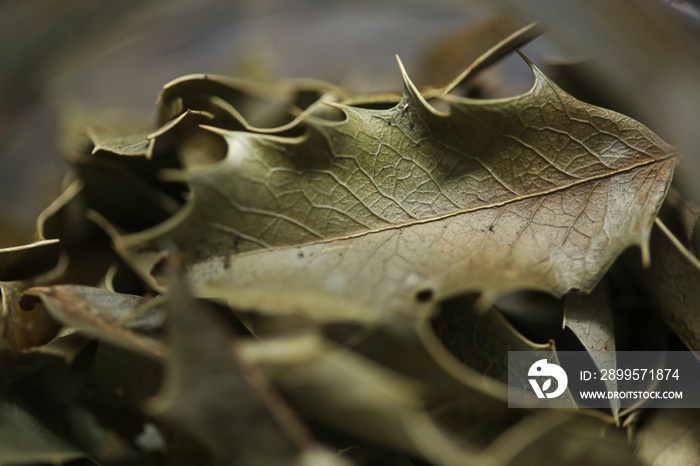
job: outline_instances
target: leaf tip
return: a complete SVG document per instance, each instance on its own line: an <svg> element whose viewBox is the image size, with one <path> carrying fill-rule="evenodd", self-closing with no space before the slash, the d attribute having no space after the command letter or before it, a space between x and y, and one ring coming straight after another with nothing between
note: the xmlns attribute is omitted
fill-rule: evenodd
<svg viewBox="0 0 700 466"><path fill-rule="evenodd" d="M433 114L438 115L444 115L427 102L427 101L422 95L411 80L400 58L397 53L396 57L402 76L404 83L404 94L406 95L417 104L419 104Z"/></svg>
<svg viewBox="0 0 700 466"><path fill-rule="evenodd" d="M210 125L204 124L199 124L198 127L202 129L213 133L221 136L225 136L230 133L230 131L224 128L222 128Z"/></svg>
<svg viewBox="0 0 700 466"><path fill-rule="evenodd" d="M516 49L516 51L521 58L531 67L535 67L535 66L531 60L522 52L521 53L520 49Z"/></svg>
<svg viewBox="0 0 700 466"><path fill-rule="evenodd" d="M535 76L535 83L533 88L537 86L537 84L540 80L549 81L547 77L528 57L522 52L518 49L515 49L517 53L530 68Z"/></svg>
<svg viewBox="0 0 700 466"><path fill-rule="evenodd" d="M411 95L420 95L417 89L409 77L404 65L398 54L396 54L395 57L397 61L404 83L405 88L405 92Z"/></svg>

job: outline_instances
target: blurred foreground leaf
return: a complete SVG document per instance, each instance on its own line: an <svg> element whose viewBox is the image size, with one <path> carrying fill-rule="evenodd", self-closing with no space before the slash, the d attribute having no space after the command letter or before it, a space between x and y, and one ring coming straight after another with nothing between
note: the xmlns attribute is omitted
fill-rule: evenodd
<svg viewBox="0 0 700 466"><path fill-rule="evenodd" d="M88 455L59 437L48 429L23 408L5 400L0 400L0 465L7 466L34 465L59 465L68 464L76 466L83 465L93 465L97 463L89 459Z"/></svg>
<svg viewBox="0 0 700 466"><path fill-rule="evenodd" d="M59 328L42 307L31 313L25 312L21 307L20 296L23 291L31 286L50 283L63 273L66 263L60 260L60 251L56 240L43 240L32 244L0 250L0 296L1 300L0 315L0 348L9 348L16 351L48 342L56 333Z"/></svg>
<svg viewBox="0 0 700 466"><path fill-rule="evenodd" d="M162 329L165 319L165 311L139 296L125 295L90 287L64 285L51 287L36 287L26 290L22 296L25 307L34 306L37 301L42 302L52 317L66 326L73 327L87 336L104 340L112 344L143 353L150 356L163 356L165 351L162 345L147 336L135 334L134 331L140 331L144 333L152 333Z"/></svg>
<svg viewBox="0 0 700 466"><path fill-rule="evenodd" d="M237 347L213 317L187 295L183 283L172 292L170 299L169 332L170 350L165 384L158 395L148 403L147 412L180 429L202 443L211 454L214 464L265 465L315 464L311 457L324 455L292 412L268 384L258 369L247 364L237 354ZM344 461L329 456L324 464L345 465Z"/></svg>
<svg viewBox="0 0 700 466"><path fill-rule="evenodd" d="M617 369L617 362L615 358L615 347L613 315L609 299L608 288L606 282L601 282L589 296L575 295L570 295L566 297L565 303L564 326L570 328L581 342L586 350L596 352L592 355L593 361L598 369ZM618 420L619 406L619 400L612 399L610 403L613 416ZM605 387L611 391L617 390L617 380L605 380Z"/></svg>
<svg viewBox="0 0 700 466"><path fill-rule="evenodd" d="M700 261L686 246L691 240L691 234L697 217L692 215L689 222L684 222L685 235L676 236L661 219L657 219L652 235L652 266L643 273L650 294L659 313L669 326L692 351L700 351L700 287Z"/></svg>
<svg viewBox="0 0 700 466"><path fill-rule="evenodd" d="M648 413L647 417L640 426L637 435L637 452L644 465L651 466L694 465L700 464L700 421L695 410L673 409L675 410L654 410Z"/></svg>

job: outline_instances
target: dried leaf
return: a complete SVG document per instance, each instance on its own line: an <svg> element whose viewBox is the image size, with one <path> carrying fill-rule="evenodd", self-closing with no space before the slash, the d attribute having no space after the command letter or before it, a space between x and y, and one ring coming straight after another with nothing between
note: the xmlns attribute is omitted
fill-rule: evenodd
<svg viewBox="0 0 700 466"><path fill-rule="evenodd" d="M222 326L209 315L208 310L196 305L194 300L188 297L182 283L171 296L169 321L170 347L165 382L159 394L148 403L147 411L196 439L210 452L215 464L227 465L232 463L244 465L275 464L286 465L312 457L318 448L304 427L269 385L258 369L241 359ZM326 464L344 464L339 459Z"/></svg>
<svg viewBox="0 0 700 466"><path fill-rule="evenodd" d="M43 299L47 302L56 303L60 302L85 314L91 315L103 320L107 323L121 326L125 328L143 333L153 333L162 329L165 323L166 313L162 305L162 300L154 300L140 296L121 294L93 287L76 285L58 285L51 287L35 287L24 292L25 296L35 296ZM69 322L64 325L71 325Z"/></svg>
<svg viewBox="0 0 700 466"><path fill-rule="evenodd" d="M652 264L650 268L644 271L644 277L649 291L655 303L655 307L669 326L691 350L696 351L700 350L700 290L697 285L700 281L700 262L691 252L686 249L661 220L657 219L652 235L651 245L652 251Z"/></svg>
<svg viewBox="0 0 700 466"><path fill-rule="evenodd" d="M63 330L59 332L58 336L49 342L41 346L35 346L24 350L23 353L30 355L34 354L55 356L61 358L65 364L70 364L74 362L76 358L88 345L90 340L76 332Z"/></svg>
<svg viewBox="0 0 700 466"><path fill-rule="evenodd" d="M700 464L700 420L695 410L680 409L648 410L636 435L636 454L645 466L651 466L696 465Z"/></svg>
<svg viewBox="0 0 700 466"><path fill-rule="evenodd" d="M61 465L71 461L70 465L98 464L85 453L58 436L35 419L31 414L21 407L6 400L0 400L0 466L14 466L44 464Z"/></svg>
<svg viewBox="0 0 700 466"><path fill-rule="evenodd" d="M465 70L452 79L446 86L437 91L437 95L446 94L467 83L473 78L500 60L519 48L538 37L542 33L542 29L535 23L531 23L512 32L480 56L476 56L473 63ZM428 91L427 97L431 97L434 95ZM509 25L512 29L513 24Z"/></svg>
<svg viewBox="0 0 700 466"><path fill-rule="evenodd" d="M303 120L305 134L293 137L211 129L228 141L227 158L205 169L169 173L172 179L188 181L194 196L176 216L151 230L121 238L117 244L145 277L159 274L158 242L168 238L182 248L198 293L204 296L229 298L237 307L285 307L311 311L330 307L352 319L377 320L397 309L415 309L417 305L469 291L483 292L487 300L509 290L531 288L560 295L574 288L589 292L621 251L634 244L645 248L650 226L664 196L675 164L673 149L640 124L621 115L581 103L561 91L533 66L536 79L531 92L510 99L476 102L446 95L439 98L451 107L446 113L436 111L422 98L405 75L405 100L385 111L338 105L347 118L341 122L322 120L311 115Z"/></svg>
<svg viewBox="0 0 700 466"><path fill-rule="evenodd" d="M570 328L588 351L608 351L615 352L615 347L613 317L608 296L608 287L602 281L590 295L568 295L565 300L564 326Z"/></svg>
<svg viewBox="0 0 700 466"><path fill-rule="evenodd" d="M542 410L524 420L508 431L492 444L485 454L492 457L493 464L519 466L534 466L544 464L552 464L574 466L601 465L638 465L632 449L621 431L616 431L613 426L594 418L560 410Z"/></svg>
<svg viewBox="0 0 700 466"><path fill-rule="evenodd" d="M596 352L591 354L593 361L598 369L616 369L613 312L609 298L608 289L606 282L601 282L590 295L568 295L565 299L564 327L570 328L588 352ZM613 417L619 419L620 402L616 399L610 400ZM605 380L605 385L608 390L617 391L617 380Z"/></svg>
<svg viewBox="0 0 700 466"><path fill-rule="evenodd" d="M274 83L246 81L229 77L209 75L188 75L176 79L165 85L158 99L160 106L159 123L164 126L171 121L176 121L182 113L191 109L207 112L216 119L218 127L233 130L244 129L257 132L275 132L282 128L292 127L299 119L299 114L326 93L330 92L337 96L345 95L339 88L325 83L311 80L283 81Z"/></svg>
<svg viewBox="0 0 700 466"><path fill-rule="evenodd" d="M0 252L4 323L31 316L51 316L78 332L16 355L1 353L0 381L7 392L62 397L47 404L69 428L92 425L101 437L90 451L108 464L135 461L230 464L344 464L343 458L323 449L312 436L343 452L354 451L361 461L389 461L394 448L404 463L423 462L442 465L635 464L630 447L609 416L595 412L509 410L504 383L508 375L507 350L546 350L556 363L555 344L535 345L516 332L490 304L509 291L534 290L561 297L575 289L592 296L568 296L566 323L589 350L612 348L612 311L600 281L623 250L640 245L645 263L649 260L648 238L676 165L676 151L639 122L571 98L530 63L536 80L530 91L511 98L479 101L456 96L455 88L539 33L532 24L506 37L449 84L418 91L402 68L404 92L354 97L324 83L249 83L211 75L189 75L167 84L159 100L158 130L129 135L93 130L93 152L71 156L78 179L39 219L39 237L57 236L70 259L68 285L55 286L43 275L61 261L43 261L59 248L48 241ZM675 300L658 306L691 348L695 336L677 323L684 318L695 331L692 303ZM234 316L217 321L202 302L191 299L183 276L171 273L180 263L197 296L229 304ZM682 244L663 231L675 252L653 250L653 268L660 253L677 268L676 252L697 272L697 259L682 250L692 230L683 227ZM117 252L148 284L129 278L88 217L110 234ZM151 452L139 440L148 425L165 436L164 445ZM675 283L670 272L657 284L673 283L673 292L691 290L693 273ZM15 349L43 342L31 324ZM164 292L154 300L117 293L124 277L129 293ZM162 325L168 308L169 345L151 337ZM35 378L26 376L50 358L54 364ZM83 286L101 281L110 291ZM85 247L96 241L99 257ZM69 432L74 441L87 431ZM376 456L365 444L383 449Z"/></svg>
<svg viewBox="0 0 700 466"><path fill-rule="evenodd" d="M427 51L420 61L417 83L433 85L436 83L452 81L462 70L464 63L470 63L482 56L484 50L499 48L499 53L486 54L489 60L480 64L469 74L473 76L506 55L523 46L541 34L539 30L532 25L523 26L522 21L502 16L498 16L473 25L462 25L441 35L429 46ZM465 80L463 75L460 80Z"/></svg>
<svg viewBox="0 0 700 466"><path fill-rule="evenodd" d="M163 345L149 337L136 334L134 330L150 332L161 328L165 319L164 309L146 305L147 300L142 297L120 294L92 287L66 285L50 287L34 287L25 291L21 301L26 309L32 309L40 300L53 318L67 326L74 327L87 336L104 340L112 344L156 358L162 357L165 353Z"/></svg>
<svg viewBox="0 0 700 466"><path fill-rule="evenodd" d="M547 352L552 360L556 359L556 351L553 339L546 344L538 344L529 340L509 324L500 312L494 307L483 313L473 307L473 300L458 298L443 303L440 315L432 320L432 326L436 339L422 333L424 343L437 361L446 357L436 342L437 338L453 356L464 364L506 385L508 381L508 351L534 351ZM562 398L568 398L574 407L573 400L568 390Z"/></svg>
<svg viewBox="0 0 700 466"><path fill-rule="evenodd" d="M58 326L42 307L33 312L25 312L20 306L20 296L23 290L35 285L49 283L59 277L65 269L66 261L61 258L56 240L42 240L32 244L0 250L0 281L0 297L1 301L0 316L0 349L9 348L15 352L39 344L45 343L55 336Z"/></svg>
<svg viewBox="0 0 700 466"><path fill-rule="evenodd" d="M41 240L31 244L7 248L0 249L0 280L5 281L16 281L28 279L36 276L44 274L48 271L54 269L59 263L59 253L58 240Z"/></svg>
<svg viewBox="0 0 700 466"><path fill-rule="evenodd" d="M680 191L672 186L659 213L659 217L663 222L689 251L693 252L693 244L694 236L698 220L700 217L700 206L684 197Z"/></svg>
<svg viewBox="0 0 700 466"><path fill-rule="evenodd" d="M428 415L424 408L427 393L425 384L385 368L346 349L325 345L316 350L303 353L294 352L291 344L289 351L298 354L296 358L282 362L269 361L264 367L294 408L312 418L375 442L417 455L437 464L465 464L474 460L477 447L466 442L458 443L439 427ZM481 399L486 402L486 406L493 406L494 400L485 395Z"/></svg>

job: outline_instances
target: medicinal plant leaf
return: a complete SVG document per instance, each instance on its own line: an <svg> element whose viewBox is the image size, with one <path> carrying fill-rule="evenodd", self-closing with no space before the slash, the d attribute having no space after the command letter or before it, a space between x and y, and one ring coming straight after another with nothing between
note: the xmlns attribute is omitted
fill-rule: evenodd
<svg viewBox="0 0 700 466"><path fill-rule="evenodd" d="M384 110L333 104L345 116L342 121L324 119L310 112L299 124L304 134L295 136L209 129L226 140L228 151L224 160L209 166L169 173L170 179L188 183L192 197L177 215L150 230L118 239L117 246L144 277L159 276L166 253L157 247L160 240L174 241L183 252L197 294L225 299L242 308L280 308L329 313L351 319L376 320L419 305L470 291L483 293L487 300L512 289L538 289L559 296L572 289L590 291L621 251L636 244L646 251L649 231L672 176L675 151L644 126L620 114L581 103L568 95L532 66L536 82L528 93L508 99L478 101L445 95L434 98L448 109L439 111L423 98L404 73L405 93L402 102Z"/></svg>
<svg viewBox="0 0 700 466"><path fill-rule="evenodd" d="M0 350L9 349L16 351L47 342L54 336L59 328L42 307L31 313L22 309L20 299L21 292L34 285L50 283L63 273L66 263L62 261L56 240L43 240L30 244L0 250Z"/></svg>
<svg viewBox="0 0 700 466"><path fill-rule="evenodd" d="M29 313L40 301L55 320L66 326L75 328L84 335L92 338L106 341L112 344L156 358L161 357L165 354L164 346L147 335L162 330L165 319L165 309L157 303L150 303L148 299L138 296L120 294L92 287L73 285L61 285L50 287L34 287L25 291L22 296L22 302Z"/></svg>
<svg viewBox="0 0 700 466"><path fill-rule="evenodd" d="M572 466L601 465L641 465L634 455L632 447L622 433L603 420L572 411L556 410L539 410L507 431L484 452L484 456L491 460L493 464L513 466L535 466L543 464L552 464Z"/></svg>
<svg viewBox="0 0 700 466"><path fill-rule="evenodd" d="M558 361L554 340L542 345L529 340L514 328L495 307L483 312L474 307L474 298L459 297L440 304L440 313L430 322L430 329L425 325L420 325L418 331L425 349L433 356L435 363L459 380L465 381L471 379L472 385L480 379L459 366L458 361L488 378L500 382L501 390L484 386L485 391L495 396L499 395L506 401L505 388L510 377L521 377L508 371L508 351L539 351L547 354L547 358L554 362ZM572 407L577 405L568 389L558 399Z"/></svg>
<svg viewBox="0 0 700 466"><path fill-rule="evenodd" d="M30 412L6 399L2 399L0 403L0 466L29 466L38 464L59 465L68 463L78 465L96 465L89 455L60 437L38 421Z"/></svg>
<svg viewBox="0 0 700 466"><path fill-rule="evenodd" d="M287 348L287 358L275 360L269 359L259 359L261 365L284 394L294 408L307 417L376 443L408 452L436 464L455 465L473 462L479 449L477 445L471 444L468 438L457 439L430 417L426 408L431 394L427 383L405 376L359 355L348 349L327 344L312 346L299 352L298 340L290 339L282 342L263 342L255 345L266 346L282 345ZM472 392L471 404L481 403L487 413L498 407L506 408L504 403L487 395Z"/></svg>
<svg viewBox="0 0 700 466"><path fill-rule="evenodd" d="M651 241L651 252L652 256L651 268L642 272L648 289L657 310L667 324L692 351L700 351L700 290L697 285L700 281L700 262L696 256L686 248L661 220L657 219L653 231Z"/></svg>
<svg viewBox="0 0 700 466"><path fill-rule="evenodd" d="M610 302L607 284L602 280L589 296L579 294L565 296L565 309L563 325L573 332L587 351L591 352L592 359L598 369L617 369L617 364L615 356L615 341L614 336L613 313ZM613 416L617 419L620 405L619 400L610 400L611 407ZM605 385L608 390L615 391L617 387L617 380L605 380Z"/></svg>
<svg viewBox="0 0 700 466"><path fill-rule="evenodd" d="M636 452L639 459L647 466L693 465L700 464L700 420L695 410L680 409L647 410L636 435Z"/></svg>
<svg viewBox="0 0 700 466"><path fill-rule="evenodd" d="M244 465L268 464L273 465L302 464L307 455L322 454L304 426L269 384L259 369L244 361L223 326L208 314L209 310L199 305L185 293L184 286L181 282L179 287L172 291L168 324L170 344L166 375L162 389L148 404L147 411L172 427L192 437L208 450L215 465L239 464ZM345 464L339 460L325 464Z"/></svg>

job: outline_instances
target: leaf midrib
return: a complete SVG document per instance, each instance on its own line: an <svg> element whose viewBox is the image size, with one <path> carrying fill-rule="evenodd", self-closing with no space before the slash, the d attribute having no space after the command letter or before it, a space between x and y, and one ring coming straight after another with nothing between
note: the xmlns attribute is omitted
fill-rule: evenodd
<svg viewBox="0 0 700 466"><path fill-rule="evenodd" d="M268 251L291 249L352 239L386 231L400 229L418 225L431 223L474 212L500 207L525 200L553 194L570 189L574 187L595 181L614 177L621 174L626 173L645 166L661 163L678 157L677 152L657 158L641 162L613 171L575 181L568 184L543 191L522 195L499 202L466 209L462 209L438 216L372 229L351 234L291 245L275 246L231 254L240 257ZM212 258L206 258L203 262Z"/></svg>

